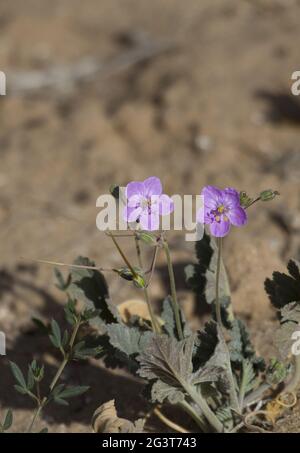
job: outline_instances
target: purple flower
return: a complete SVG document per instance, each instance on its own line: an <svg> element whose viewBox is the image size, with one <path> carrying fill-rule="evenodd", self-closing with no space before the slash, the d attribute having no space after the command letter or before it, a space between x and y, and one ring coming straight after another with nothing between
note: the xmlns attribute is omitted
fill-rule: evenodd
<svg viewBox="0 0 300 453"><path fill-rule="evenodd" d="M162 194L162 185L160 179L156 177L150 177L142 182L131 182L127 185L125 193L126 194L127 202L124 211L124 219L128 222L138 222L143 230L159 230L159 216L170 214L174 208L174 204L172 200L168 195Z"/></svg>
<svg viewBox="0 0 300 453"><path fill-rule="evenodd" d="M197 212L197 220L201 222L200 218L202 214L202 223L204 218L204 223L210 225L210 231L213 236L220 237L226 236L229 232L231 224L235 226L240 227L247 223L247 215L245 209L241 207L239 193L233 188L228 188L221 190L213 186L207 186L203 188L201 195L204 195L204 214L202 209Z"/></svg>

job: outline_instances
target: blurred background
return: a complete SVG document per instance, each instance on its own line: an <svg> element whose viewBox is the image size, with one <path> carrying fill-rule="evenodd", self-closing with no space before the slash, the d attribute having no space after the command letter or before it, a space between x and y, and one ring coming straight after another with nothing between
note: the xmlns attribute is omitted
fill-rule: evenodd
<svg viewBox="0 0 300 453"><path fill-rule="evenodd" d="M55 289L52 267L33 263L34 258L70 262L78 255L88 256L105 267L120 265L120 259L108 238L96 229L96 199L114 183L122 185L154 175L161 177L166 193L192 194L200 192L203 185L233 186L254 195L267 188L277 189L282 195L272 203L256 205L252 208L247 228L234 231L225 243L225 257L232 285L235 310L249 322L254 340L260 352L270 354L272 347L267 336L273 329L274 316L263 289L263 280L275 270L283 270L289 257L300 258L300 140L300 98L291 95L291 74L300 68L299 52L300 32L299 25L300 1L284 0L164 0L51 0L0 0L0 69L7 75L7 96L0 96L0 252L0 328L7 336L7 358L0 357L0 406L14 408L16 418L15 431L24 429L31 406L26 404L23 397L11 391L12 379L6 363L8 358L24 365L34 356L45 361L51 370L57 363L57 356L44 352L50 349L34 330L32 316L60 318L64 297ZM69 371L71 380L91 385L94 389L66 409L52 409L43 417L51 431L88 431L93 409L114 396L121 414L134 418L145 409L137 394L137 384L122 371L108 372L95 362L91 365L76 365ZM185 242L183 234L173 234L171 240L180 296L188 317L194 322L193 300L186 290L182 277L184 264L194 260L193 245ZM153 300L160 301L164 294L164 261L161 256L151 292ZM112 299L118 303L136 293L122 281L110 279ZM131 244L123 243L130 256Z"/></svg>

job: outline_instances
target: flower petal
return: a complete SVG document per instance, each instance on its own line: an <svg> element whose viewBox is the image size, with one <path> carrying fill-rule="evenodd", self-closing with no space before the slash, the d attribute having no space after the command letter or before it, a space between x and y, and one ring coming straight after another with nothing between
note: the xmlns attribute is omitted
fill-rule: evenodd
<svg viewBox="0 0 300 453"><path fill-rule="evenodd" d="M245 210L243 208L239 207L235 207L235 208L229 210L226 214L230 221L234 226L240 227L246 224L247 222L247 214Z"/></svg>
<svg viewBox="0 0 300 453"><path fill-rule="evenodd" d="M138 219L142 212L142 208L140 207L136 207L138 208L126 206L125 207L123 211L123 217L126 222L134 222Z"/></svg>
<svg viewBox="0 0 300 453"><path fill-rule="evenodd" d="M218 187L210 186L205 186L202 190L201 195L205 196L204 197L204 204L206 208L210 210L217 209L217 207L221 204L222 198L222 191L217 188Z"/></svg>
<svg viewBox="0 0 300 453"><path fill-rule="evenodd" d="M231 187L228 187L224 189L225 194L226 193L230 193L234 195L237 195L239 198L239 193L236 189Z"/></svg>
<svg viewBox="0 0 300 453"><path fill-rule="evenodd" d="M144 196L145 189L144 184L143 182L137 181L132 181L126 186L125 195L126 193L126 198L130 198L134 196L135 195L139 195Z"/></svg>
<svg viewBox="0 0 300 453"><path fill-rule="evenodd" d="M148 210L144 210L139 218L141 227L144 230L151 231L158 230L159 228L159 215L158 211L152 212L149 215Z"/></svg>
<svg viewBox="0 0 300 453"><path fill-rule="evenodd" d="M143 196L139 194L135 194L127 198L127 206L130 207L136 207L140 205L143 200L144 197Z"/></svg>
<svg viewBox="0 0 300 453"><path fill-rule="evenodd" d="M225 206L225 207L230 209L235 207L240 206L240 198L239 194L235 189L231 188L227 188L223 191L222 195L223 203Z"/></svg>
<svg viewBox="0 0 300 453"><path fill-rule="evenodd" d="M162 191L162 186L161 182L159 178L153 176L148 178L143 182L145 190L144 195L145 193L145 197L151 197L151 195L161 195Z"/></svg>
<svg viewBox="0 0 300 453"><path fill-rule="evenodd" d="M166 194L162 194L159 198L159 214L162 215L167 215L174 211L174 203L172 199L167 195Z"/></svg>
<svg viewBox="0 0 300 453"><path fill-rule="evenodd" d="M214 215L212 214L210 209L205 209L205 207L201 206L203 207L200 207L196 214L196 219L197 223L202 224L211 224L214 220Z"/></svg>
<svg viewBox="0 0 300 453"><path fill-rule="evenodd" d="M222 237L226 236L229 232L230 228L230 222L228 221L222 220L219 222L213 222L210 226L210 231L213 236L218 237Z"/></svg>

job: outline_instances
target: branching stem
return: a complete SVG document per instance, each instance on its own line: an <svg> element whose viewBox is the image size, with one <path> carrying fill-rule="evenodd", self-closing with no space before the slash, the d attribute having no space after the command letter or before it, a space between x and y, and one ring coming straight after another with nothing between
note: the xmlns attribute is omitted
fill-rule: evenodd
<svg viewBox="0 0 300 453"><path fill-rule="evenodd" d="M74 326L70 340L68 346L68 351L66 354L49 386L49 392L48 396L45 396L41 399L37 397L38 405L35 411L32 419L27 429L28 434L31 432L36 421L44 408L48 403L50 399L50 396L53 391L63 372L68 363L72 360L72 351L80 325L81 325L81 321L80 317ZM39 396L39 387L37 382L37 390Z"/></svg>

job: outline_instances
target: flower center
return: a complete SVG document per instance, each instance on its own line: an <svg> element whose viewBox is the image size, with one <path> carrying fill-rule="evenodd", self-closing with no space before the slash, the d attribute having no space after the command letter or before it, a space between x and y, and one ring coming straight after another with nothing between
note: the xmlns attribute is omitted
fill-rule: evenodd
<svg viewBox="0 0 300 453"><path fill-rule="evenodd" d="M141 202L140 203L141 208L144 210L148 210L149 215L151 212L151 198L142 198Z"/></svg>
<svg viewBox="0 0 300 453"><path fill-rule="evenodd" d="M226 214L228 211L228 210L224 205L220 205L217 209L211 211L211 217L212 221L215 221L219 223L220 223L222 219L223 221L228 222L229 220L229 219Z"/></svg>

